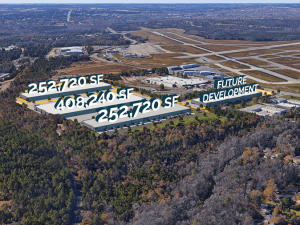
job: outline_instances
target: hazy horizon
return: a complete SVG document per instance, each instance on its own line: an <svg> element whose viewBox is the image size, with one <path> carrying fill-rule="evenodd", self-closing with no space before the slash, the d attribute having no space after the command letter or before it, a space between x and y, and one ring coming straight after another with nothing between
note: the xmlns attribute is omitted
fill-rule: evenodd
<svg viewBox="0 0 300 225"><path fill-rule="evenodd" d="M86 1L78 0L57 0L47 1L31 0L27 1L21 0L13 0L9 2L11 3L7 3L7 1L0 0L0 4L300 4L299 1L295 0L289 0L284 2L275 0L266 0L262 1L256 0L241 1L235 0L226 1L216 0L206 0L199 2L199 0L191 0L187 1L177 0L167 0L163 1L157 0L150 0L143 2L136 0L123 1L117 0L112 0L108 2L106 1L90 0Z"/></svg>

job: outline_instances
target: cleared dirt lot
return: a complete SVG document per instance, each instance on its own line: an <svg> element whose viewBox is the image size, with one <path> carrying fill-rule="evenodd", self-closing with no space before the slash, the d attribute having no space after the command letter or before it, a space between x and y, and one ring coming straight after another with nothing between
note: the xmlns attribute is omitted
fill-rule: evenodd
<svg viewBox="0 0 300 225"><path fill-rule="evenodd" d="M88 75L98 73L117 73L121 71L121 70L125 70L127 71L131 69L136 69L132 67L120 65L107 63L101 62L87 62L81 63L83 62L77 62L79 63L74 63L69 67L64 69L56 70L57 74L54 76L71 75Z"/></svg>
<svg viewBox="0 0 300 225"><path fill-rule="evenodd" d="M240 61L244 62L254 65L260 66L269 65L269 63L267 63L267 62L255 59L243 59Z"/></svg>
<svg viewBox="0 0 300 225"><path fill-rule="evenodd" d="M250 71L246 70L248 71L240 71L243 73L247 75L249 75L259 79L271 82L284 82L285 80L279 78L263 73L259 71L253 70L248 70Z"/></svg>
<svg viewBox="0 0 300 225"><path fill-rule="evenodd" d="M191 47L186 45L182 45L178 44L179 45L161 45L162 48L168 50L168 51L177 52L184 52L194 54L200 54L207 53L206 51L202 51L202 50Z"/></svg>
<svg viewBox="0 0 300 225"><path fill-rule="evenodd" d="M273 54L281 52L280 50L260 49L262 50L247 51L243 52L239 52L226 54L227 56L232 57L242 57L255 56L269 54Z"/></svg>
<svg viewBox="0 0 300 225"><path fill-rule="evenodd" d="M124 59L123 62L132 64L133 65L140 66L148 68L161 67L173 66L178 65L192 63L199 63L194 59L190 59L192 58L186 59L179 59L174 57L182 56L182 54L178 54L174 53L172 54L159 54L151 55L152 57L141 58L129 59Z"/></svg>

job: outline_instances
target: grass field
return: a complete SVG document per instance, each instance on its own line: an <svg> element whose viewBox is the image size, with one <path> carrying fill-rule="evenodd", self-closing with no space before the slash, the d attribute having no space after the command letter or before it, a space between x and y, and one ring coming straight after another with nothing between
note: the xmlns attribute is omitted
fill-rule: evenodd
<svg viewBox="0 0 300 225"><path fill-rule="evenodd" d="M210 50L218 52L222 51L226 51L233 50L242 49L246 47L237 46L233 46L221 45L199 45L198 43L198 46L209 49Z"/></svg>
<svg viewBox="0 0 300 225"><path fill-rule="evenodd" d="M279 56L275 55L263 55L265 56L260 56L260 58L268 58L266 59L270 58L274 58Z"/></svg>
<svg viewBox="0 0 300 225"><path fill-rule="evenodd" d="M223 60L225 60L223 58L213 55L209 55L211 56L205 56L205 57L216 61Z"/></svg>
<svg viewBox="0 0 300 225"><path fill-rule="evenodd" d="M227 67L235 69L248 69L248 67L242 65L229 61L224 61L226 62L221 62L219 63Z"/></svg>
<svg viewBox="0 0 300 225"><path fill-rule="evenodd" d="M208 53L204 51L202 51L202 50L191 47L190 46L177 44L178 45L167 45L165 46L161 45L161 47L167 50L174 52L184 52L194 54L199 54Z"/></svg>
<svg viewBox="0 0 300 225"><path fill-rule="evenodd" d="M267 62L255 59L248 58L250 59L242 59L241 61L254 65L260 66L269 65L269 63L267 63Z"/></svg>
<svg viewBox="0 0 300 225"><path fill-rule="evenodd" d="M278 49L283 50L281 49L286 50L300 50L300 45L293 45L293 46L279 47L275 49Z"/></svg>
<svg viewBox="0 0 300 225"><path fill-rule="evenodd" d="M268 54L273 54L281 52L278 50L276 50L262 49L260 50L248 51L232 53L226 54L227 56L232 57L243 57L254 56Z"/></svg>
<svg viewBox="0 0 300 225"><path fill-rule="evenodd" d="M174 53L175 54L155 54L150 56L152 57L148 58L144 58L128 59L124 59L123 62L127 63L131 63L137 66L140 66L148 68L159 67L161 67L166 66L164 67L171 66L184 64L193 63L198 63L197 61L191 58L187 59L182 59L176 58L174 57L181 56L182 56L182 54L178 54Z"/></svg>
<svg viewBox="0 0 300 225"><path fill-rule="evenodd" d="M277 70L278 69L272 71L274 71L288 76L298 79L300 79L300 73L296 71L285 69L279 69Z"/></svg>
<svg viewBox="0 0 300 225"><path fill-rule="evenodd" d="M266 81L273 82L284 82L285 80L269 75L256 70L252 70L247 71L240 71L246 74L247 75L253 76L253 77L261 79Z"/></svg>
<svg viewBox="0 0 300 225"><path fill-rule="evenodd" d="M279 64L280 64L294 68L299 69L300 69L300 60L296 58L286 57L277 57L279 58L275 58L268 60Z"/></svg>
<svg viewBox="0 0 300 225"><path fill-rule="evenodd" d="M241 76L239 74L231 72L232 73L227 73L225 74L232 77L237 76Z"/></svg>
<svg viewBox="0 0 300 225"><path fill-rule="evenodd" d="M300 97L298 97L290 95L285 95L281 97L295 100L300 100Z"/></svg>

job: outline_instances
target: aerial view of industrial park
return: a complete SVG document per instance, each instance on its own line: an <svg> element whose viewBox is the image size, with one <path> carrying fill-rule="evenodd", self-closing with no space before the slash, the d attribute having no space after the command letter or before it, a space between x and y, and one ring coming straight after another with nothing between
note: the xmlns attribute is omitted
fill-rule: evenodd
<svg viewBox="0 0 300 225"><path fill-rule="evenodd" d="M173 0L140 2L132 1L116 2L94 1L81 2L68 0L38 3L13 0L9 3L0 1L0 224L23 225L268 225L300 225L300 3L290 0L283 2L266 0L262 2L251 0L239 3L218 1L204 2Z"/></svg>

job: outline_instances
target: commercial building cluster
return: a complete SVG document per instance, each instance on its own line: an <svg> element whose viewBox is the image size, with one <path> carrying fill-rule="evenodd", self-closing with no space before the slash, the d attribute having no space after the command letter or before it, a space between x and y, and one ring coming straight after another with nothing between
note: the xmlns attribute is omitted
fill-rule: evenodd
<svg viewBox="0 0 300 225"><path fill-rule="evenodd" d="M258 104L248 107L240 109L240 111L244 112L255 113L258 115L263 116L268 116L279 115L285 113L288 109L292 108L299 109L300 107L300 101L296 100L281 98L275 98L277 99L273 99L273 103L271 104Z"/></svg>
<svg viewBox="0 0 300 225"><path fill-rule="evenodd" d="M79 86L75 88L67 88L63 91L48 91L44 94L34 93L35 94L21 93L19 100L26 102L33 102L27 105L33 110L44 115L59 115L65 118L73 120L77 119L78 122L82 122L82 125L87 127L97 132L101 132L128 126L135 126L139 124L150 123L154 121L158 121L163 120L167 117L185 113L190 114L191 108L177 104L173 107L168 108L160 107L157 111L153 111L146 113L138 113L138 117L128 118L130 117L120 118L114 122L104 121L106 122L98 122L94 119L98 114L99 110L106 109L113 107L118 107L122 105L127 105L129 110L132 109L134 103L139 102L147 98L133 93L130 98L125 100L121 101L116 98L110 102L106 101L98 104L84 107L79 107L65 108L62 110L57 109L55 105L58 99L63 96L64 98L69 97L73 98L77 95L81 95L86 103L89 99L87 95L89 93L96 93L109 91L116 92L116 90L112 89L111 85L103 82L98 83L100 84L87 84L81 87Z"/></svg>
<svg viewBox="0 0 300 225"><path fill-rule="evenodd" d="M181 74L186 75L201 75L205 76L210 79L221 79L224 77L216 74L220 72L216 69L207 67L208 66L199 66L199 64L183 64L185 65L167 67L169 72L169 74L177 75Z"/></svg>

